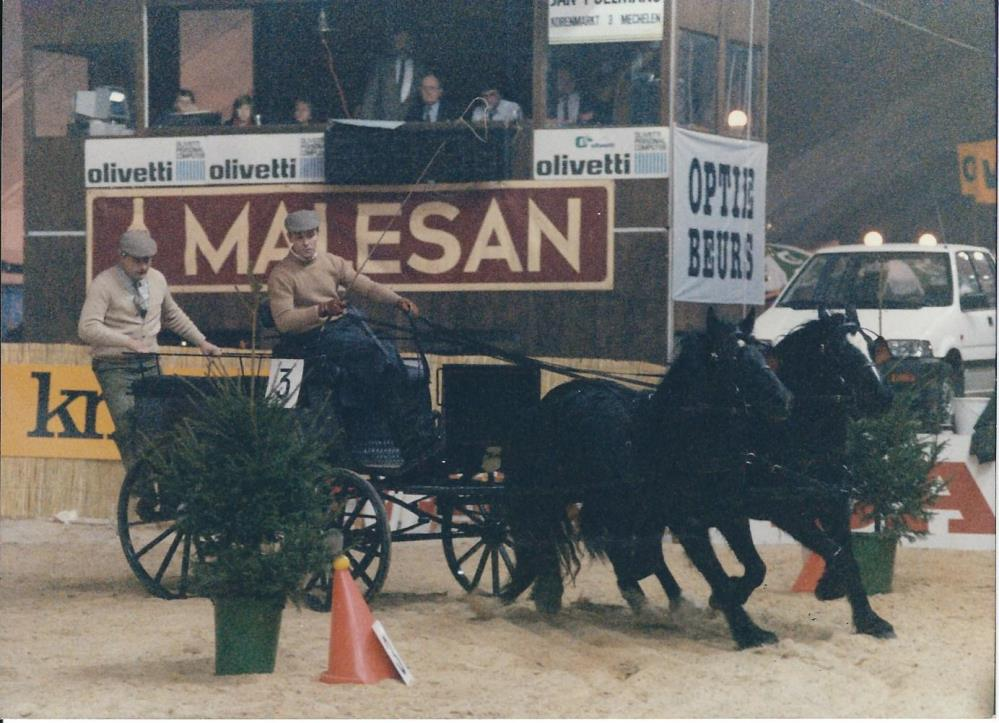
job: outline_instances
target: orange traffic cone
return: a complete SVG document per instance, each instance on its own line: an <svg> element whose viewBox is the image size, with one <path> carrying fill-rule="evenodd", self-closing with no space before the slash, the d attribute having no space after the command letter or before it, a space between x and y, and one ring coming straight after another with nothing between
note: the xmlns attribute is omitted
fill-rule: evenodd
<svg viewBox="0 0 999 723"><path fill-rule="evenodd" d="M818 582L822 576L825 570L825 563L822 557L813 552L809 552L802 569L797 579L792 586L791 590L794 592L814 592Z"/></svg>
<svg viewBox="0 0 999 723"><path fill-rule="evenodd" d="M320 676L320 681L326 683L373 683L388 678L400 678L399 674L372 628L374 619L349 571L349 559L341 555L334 560L333 566L331 626L328 669Z"/></svg>

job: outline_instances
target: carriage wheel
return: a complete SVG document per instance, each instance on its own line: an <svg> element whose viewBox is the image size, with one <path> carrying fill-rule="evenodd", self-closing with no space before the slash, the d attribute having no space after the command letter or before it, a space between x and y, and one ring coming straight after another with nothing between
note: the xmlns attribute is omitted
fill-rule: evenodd
<svg viewBox="0 0 999 723"><path fill-rule="evenodd" d="M331 536L342 536L342 549L349 560L351 573L366 600L371 600L383 585L389 570L391 537L386 510L379 494L372 484L349 469L336 469L326 483L330 491L330 510L325 527ZM310 577L305 584L305 602L312 610L327 611L331 608L331 566L321 574Z"/></svg>
<svg viewBox="0 0 999 723"><path fill-rule="evenodd" d="M454 577L467 592L480 587L489 594L497 595L515 566L515 556L507 524L498 505L439 497L438 506L441 516L442 539L446 561Z"/></svg>
<svg viewBox="0 0 999 723"><path fill-rule="evenodd" d="M123 481L118 500L118 534L127 562L136 576L149 592L158 597L172 599L187 597L192 553L197 554L190 535L179 532L175 518L176 510L164 503L150 479L148 466L140 461L132 468Z"/></svg>

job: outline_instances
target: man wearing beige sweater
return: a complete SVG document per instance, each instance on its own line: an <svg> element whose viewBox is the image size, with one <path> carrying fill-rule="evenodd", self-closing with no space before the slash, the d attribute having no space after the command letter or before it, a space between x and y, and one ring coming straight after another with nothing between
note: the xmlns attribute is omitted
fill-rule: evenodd
<svg viewBox="0 0 999 723"><path fill-rule="evenodd" d="M134 400L131 388L136 379L159 374L157 336L164 325L209 355L218 355L222 351L206 338L172 298L163 274L150 266L157 249L156 242L146 230L131 230L124 233L119 242L119 262L97 275L88 287L78 326L78 337L91 346L92 366L115 426L115 439L127 470L134 464L138 450L131 428L131 418Z"/></svg>
<svg viewBox="0 0 999 723"><path fill-rule="evenodd" d="M363 298L376 303L391 305L415 317L420 313L417 304L357 271L350 262L332 253L318 253L319 217L313 210L299 210L288 215L285 225L290 245L289 254L273 268L267 281L271 312L288 354L303 358L325 359L345 372L352 391L384 417L408 468L417 463L440 442L427 431L419 428L418 409L405 389L406 369L394 345L375 336L356 309L346 307L346 296Z"/></svg>

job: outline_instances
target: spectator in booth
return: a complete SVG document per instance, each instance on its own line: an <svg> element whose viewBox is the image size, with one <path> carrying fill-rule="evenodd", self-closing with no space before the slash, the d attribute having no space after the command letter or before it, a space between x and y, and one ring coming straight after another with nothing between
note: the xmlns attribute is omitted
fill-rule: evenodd
<svg viewBox="0 0 999 723"><path fill-rule="evenodd" d="M248 127L256 125L260 125L260 118L255 114L253 100L250 95L245 94L237 97L232 104L232 108L231 117L226 121L225 125L233 127Z"/></svg>
<svg viewBox="0 0 999 723"><path fill-rule="evenodd" d="M181 114L201 112L196 104L194 92L188 89L180 88L176 96L173 107L173 112Z"/></svg>
<svg viewBox="0 0 999 723"><path fill-rule="evenodd" d="M376 337L356 309L347 306L347 296L390 305L416 317L420 313L417 305L389 288L356 271L350 261L328 252L318 253L319 217L314 210L300 210L289 214L284 222L290 246L288 255L274 266L267 280L271 314L287 351L281 352L308 359L320 357L346 372L347 380L385 419L407 466L415 464L438 441L421 436L416 402L404 392L406 369L394 345Z"/></svg>
<svg viewBox="0 0 999 723"><path fill-rule="evenodd" d="M171 109L163 112L157 119L153 126L161 126L184 125L183 116L201 113L201 109L196 106L194 91L184 88L180 88L177 92L173 105Z"/></svg>
<svg viewBox="0 0 999 723"><path fill-rule="evenodd" d="M424 73L420 63L413 55L409 31L400 30L393 33L390 50L387 54L377 59L368 80L358 118L369 120L405 120L410 107L415 102L419 80Z"/></svg>
<svg viewBox="0 0 999 723"><path fill-rule="evenodd" d="M119 238L119 262L97 275L88 287L78 324L78 337L91 346L92 366L115 427L114 438L127 471L137 460L139 446L132 429L132 411L134 407L132 384L140 378L159 375L157 336L163 325L199 348L205 355L219 355L222 351L209 341L172 298L163 274L150 266L158 245L147 230L128 230Z"/></svg>
<svg viewBox="0 0 999 723"><path fill-rule="evenodd" d="M296 124L303 125L308 125L316 122L313 116L313 107L311 101L303 98L299 98L295 100L293 108L293 119Z"/></svg>
<svg viewBox="0 0 999 723"><path fill-rule="evenodd" d="M426 74L421 78L419 87L420 99L411 106L405 120L409 122L427 122L432 123L450 121L456 119L458 114L444 94L444 88L438 76L431 72Z"/></svg>
<svg viewBox="0 0 999 723"><path fill-rule="evenodd" d="M477 104L472 113L472 122L482 121L511 123L519 121L524 117L520 105L516 102L504 99L498 87L494 85L483 90L481 96L485 101L485 105Z"/></svg>
<svg viewBox="0 0 999 723"><path fill-rule="evenodd" d="M550 125L564 126L588 124L593 122L595 114L593 106L589 98L576 89L576 80L571 70L563 66L556 69L555 95L552 106L549 110Z"/></svg>

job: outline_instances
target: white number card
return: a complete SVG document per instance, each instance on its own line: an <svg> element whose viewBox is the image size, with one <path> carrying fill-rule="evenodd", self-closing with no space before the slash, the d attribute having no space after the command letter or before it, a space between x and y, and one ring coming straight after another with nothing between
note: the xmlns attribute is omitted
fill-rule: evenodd
<svg viewBox="0 0 999 723"><path fill-rule="evenodd" d="M285 408L292 408L296 406L304 370L304 359L285 359L271 358L267 392L267 397L278 399Z"/></svg>

